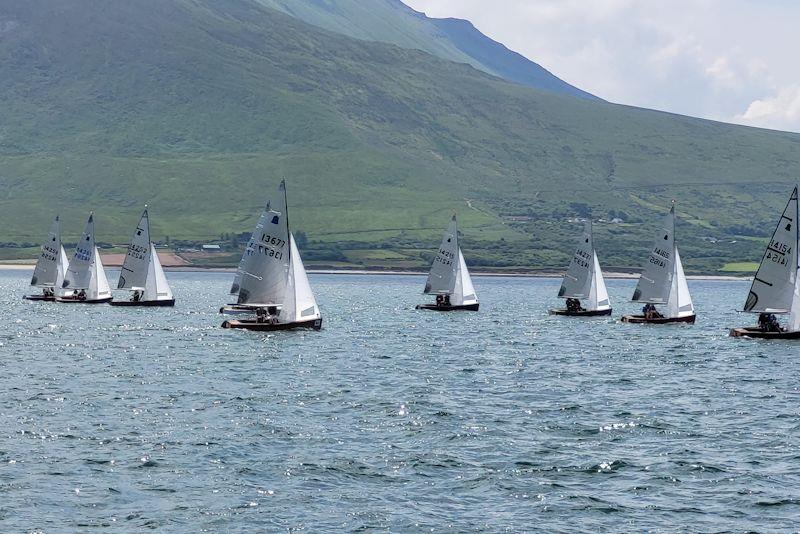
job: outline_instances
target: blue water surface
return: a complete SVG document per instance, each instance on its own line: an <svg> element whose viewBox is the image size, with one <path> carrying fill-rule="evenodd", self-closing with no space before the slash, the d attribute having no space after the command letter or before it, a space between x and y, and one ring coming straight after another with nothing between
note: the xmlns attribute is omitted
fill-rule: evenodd
<svg viewBox="0 0 800 534"><path fill-rule="evenodd" d="M579 319L549 316L560 281L552 279L474 277L482 311L445 314L415 310L425 279L417 276L310 275L324 318L323 330L268 334L220 329L219 306L227 301L230 273L167 273L178 301L175 309L137 309L22 301L30 273L3 270L0 285L0 530L60 532L102 527L139 532L146 528L184 532L323 531L383 530L398 531L792 531L800 524L800 343L729 339L728 327L753 323L753 316L737 314L749 287L743 281L689 281L699 318L696 325L642 326L619 323L619 315L639 309L628 301L634 280L607 281L615 311L611 318Z"/></svg>

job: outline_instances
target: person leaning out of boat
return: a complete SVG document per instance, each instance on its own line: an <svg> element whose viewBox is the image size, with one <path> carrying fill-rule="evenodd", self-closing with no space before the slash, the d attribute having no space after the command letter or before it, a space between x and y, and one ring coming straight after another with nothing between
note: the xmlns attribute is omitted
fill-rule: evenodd
<svg viewBox="0 0 800 534"><path fill-rule="evenodd" d="M450 296L445 294L446 295L437 295L436 298L436 305L440 307L444 307L449 306L451 305L450 300Z"/></svg>
<svg viewBox="0 0 800 534"><path fill-rule="evenodd" d="M566 307L569 312L576 312L583 311L581 304L579 299L573 298L566 298Z"/></svg>
<svg viewBox="0 0 800 534"><path fill-rule="evenodd" d="M55 293L54 288L48 287L47 287L43 289L43 296L49 298L54 297Z"/></svg>
<svg viewBox="0 0 800 534"><path fill-rule="evenodd" d="M770 313L760 313L758 320L759 328L766 332L781 332L782 330L779 322L774 314Z"/></svg>

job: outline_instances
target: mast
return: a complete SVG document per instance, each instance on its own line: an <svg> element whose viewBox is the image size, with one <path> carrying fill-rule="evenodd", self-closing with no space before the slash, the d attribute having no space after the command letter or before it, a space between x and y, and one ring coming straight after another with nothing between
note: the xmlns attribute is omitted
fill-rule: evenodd
<svg viewBox="0 0 800 534"><path fill-rule="evenodd" d="M291 241L292 238L289 225L288 208L288 201L285 182L285 177L281 182L282 187L284 196L284 213L286 229L286 233ZM291 254L291 245L288 249L288 264L291 268L292 255Z"/></svg>

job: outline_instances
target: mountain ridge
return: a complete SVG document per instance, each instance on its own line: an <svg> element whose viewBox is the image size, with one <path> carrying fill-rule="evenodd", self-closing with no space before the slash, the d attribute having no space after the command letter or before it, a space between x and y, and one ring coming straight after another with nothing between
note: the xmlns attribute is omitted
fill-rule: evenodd
<svg viewBox="0 0 800 534"><path fill-rule="evenodd" d="M433 18L415 10L400 0L337 0L331 1L309 0L257 0L263 5L279 10L307 23L354 38L381 42L411 49L419 49L446 60L467 63L478 69L506 80L542 90L593 100L601 99L560 79L540 65L483 34L470 21L454 18Z"/></svg>

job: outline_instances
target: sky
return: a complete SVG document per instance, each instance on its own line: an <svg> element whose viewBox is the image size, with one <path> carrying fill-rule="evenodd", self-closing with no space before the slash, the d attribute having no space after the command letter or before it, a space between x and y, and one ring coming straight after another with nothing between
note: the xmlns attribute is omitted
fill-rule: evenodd
<svg viewBox="0 0 800 534"><path fill-rule="evenodd" d="M678 0L660 1L638 0L403 0L411 7L432 17L452 17L468 19L483 33L538 63L569 83L609 101L734 123L800 132L800 0Z"/></svg>

